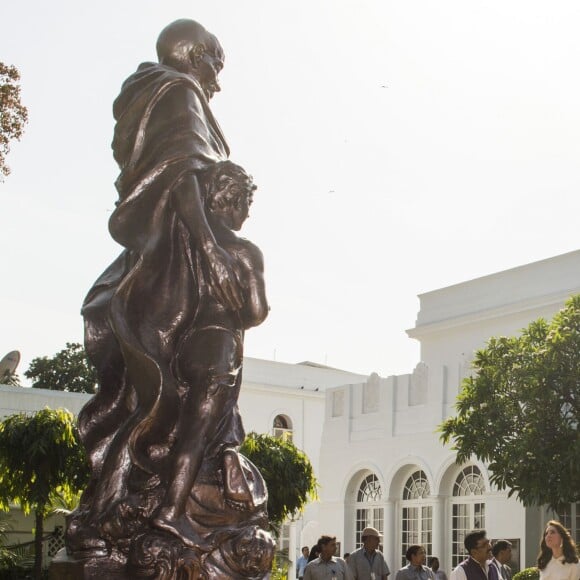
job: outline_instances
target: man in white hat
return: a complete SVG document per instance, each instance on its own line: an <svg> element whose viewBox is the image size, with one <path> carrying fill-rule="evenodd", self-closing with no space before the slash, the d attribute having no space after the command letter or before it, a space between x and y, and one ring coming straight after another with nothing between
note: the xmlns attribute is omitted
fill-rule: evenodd
<svg viewBox="0 0 580 580"><path fill-rule="evenodd" d="M382 536L374 527L366 527L362 532L362 538L363 546L350 554L348 561L348 566L355 580L386 580L390 573L390 571L381 552L377 550Z"/></svg>

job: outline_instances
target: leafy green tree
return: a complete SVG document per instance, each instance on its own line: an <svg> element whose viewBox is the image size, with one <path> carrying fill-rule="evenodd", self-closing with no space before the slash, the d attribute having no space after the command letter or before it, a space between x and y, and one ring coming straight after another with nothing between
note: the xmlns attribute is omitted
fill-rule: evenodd
<svg viewBox="0 0 580 580"><path fill-rule="evenodd" d="M269 494L267 507L270 520L274 525L280 525L286 519L293 516L300 511L309 501L317 498L317 483L311 463L307 456L292 443L269 435L261 435L253 432L248 434L239 451L256 465L262 474L267 485Z"/></svg>
<svg viewBox="0 0 580 580"><path fill-rule="evenodd" d="M61 409L53 410L47 408L30 415L22 413L12 415L4 419L0 424L0 510L9 511L11 502L19 505L26 515L34 510L35 518L35 578L40 579L42 567L42 540L44 520L51 508L54 496L58 495L68 501L82 489L88 481L89 471L84 450L78 436L73 415L69 411Z"/></svg>
<svg viewBox="0 0 580 580"><path fill-rule="evenodd" d="M501 489L509 489L509 495L515 495L526 505L548 505L555 509L580 500L580 436L578 428L580 417L580 295L571 298L551 322L540 319L530 324L519 336L491 338L484 349L477 351L473 364L475 375L464 380L456 403L457 415L446 420L440 427L442 442L452 442L460 464L473 455L490 466L491 480Z"/></svg>
<svg viewBox="0 0 580 580"><path fill-rule="evenodd" d="M25 106L22 105L20 97L20 87L18 83L20 79L20 74L16 67L7 65L0 61L0 181L2 181L4 176L9 175L10 170L6 163L6 157L10 150L10 141L14 139L19 140L23 134L24 126L28 119L28 112Z"/></svg>
<svg viewBox="0 0 580 580"><path fill-rule="evenodd" d="M36 388L83 393L94 393L97 380L97 375L94 368L87 359L85 350L80 343L66 343L66 348L57 353L52 357L38 357L32 360L25 376L33 381L32 386Z"/></svg>

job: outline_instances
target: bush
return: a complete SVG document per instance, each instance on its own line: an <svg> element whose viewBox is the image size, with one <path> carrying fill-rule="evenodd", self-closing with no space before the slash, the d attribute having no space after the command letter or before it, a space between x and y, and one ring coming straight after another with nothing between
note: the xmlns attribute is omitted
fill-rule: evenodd
<svg viewBox="0 0 580 580"><path fill-rule="evenodd" d="M522 570L514 575L512 580L539 580L539 569L536 567L531 567Z"/></svg>
<svg viewBox="0 0 580 580"><path fill-rule="evenodd" d="M268 435L251 432L246 437L240 449L241 454L248 458L260 471L266 483L268 490L268 500L267 509L270 521L275 527L280 525L287 519L299 512L310 500L317 499L317 483L312 465L308 457L291 442Z"/></svg>
<svg viewBox="0 0 580 580"><path fill-rule="evenodd" d="M273 561L272 566L270 578L272 580L286 580L288 576L288 571L289 567L288 560L284 556L279 553L277 553Z"/></svg>

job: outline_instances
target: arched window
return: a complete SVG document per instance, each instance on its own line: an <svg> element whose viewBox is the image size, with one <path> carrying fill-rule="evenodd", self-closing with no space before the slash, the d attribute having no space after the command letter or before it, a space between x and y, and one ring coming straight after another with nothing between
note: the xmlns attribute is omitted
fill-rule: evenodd
<svg viewBox="0 0 580 580"><path fill-rule="evenodd" d="M272 432L273 436L287 441L292 441L293 437L293 428L291 419L288 416L280 414L275 417L273 423Z"/></svg>
<svg viewBox="0 0 580 580"><path fill-rule="evenodd" d="M474 529L481 529L485 527L485 505L484 501L485 483L482 475L478 467L471 464L459 473L453 485L452 498L452 567L456 567L466 556L464 545L465 534Z"/></svg>
<svg viewBox="0 0 580 580"><path fill-rule="evenodd" d="M405 566L407 562L405 556L407 549L414 544L424 545L428 557L432 554L433 508L430 499L430 488L425 474L421 469L412 473L405 483L402 496L401 513L401 565Z"/></svg>
<svg viewBox="0 0 580 580"><path fill-rule="evenodd" d="M422 499L430 495L430 488L425 473L422 471L416 471L408 478L403 491L403 500L415 500Z"/></svg>
<svg viewBox="0 0 580 580"><path fill-rule="evenodd" d="M356 518L355 537L355 547L358 548L362 546L362 532L365 527L371 526L377 529L381 534L383 533L384 509L382 499L382 491L380 483L376 475L372 473L364 477L358 488L356 495L355 514Z"/></svg>

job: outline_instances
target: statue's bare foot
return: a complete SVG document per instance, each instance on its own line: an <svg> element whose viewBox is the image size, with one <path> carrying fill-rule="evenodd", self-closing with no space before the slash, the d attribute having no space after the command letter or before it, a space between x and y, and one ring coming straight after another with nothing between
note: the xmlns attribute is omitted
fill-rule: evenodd
<svg viewBox="0 0 580 580"><path fill-rule="evenodd" d="M159 529L170 533L177 537L187 546L193 548L198 548L202 545L202 540L194 529L191 520L184 514L176 518L176 516L174 508L160 507L152 519L152 524Z"/></svg>

